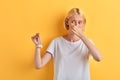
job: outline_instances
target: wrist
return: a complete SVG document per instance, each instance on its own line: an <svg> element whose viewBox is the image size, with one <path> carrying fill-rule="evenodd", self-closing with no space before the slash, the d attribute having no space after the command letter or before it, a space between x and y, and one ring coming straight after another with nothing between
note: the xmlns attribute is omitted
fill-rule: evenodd
<svg viewBox="0 0 120 80"><path fill-rule="evenodd" d="M87 39L89 39L85 36L82 36L81 38L83 41Z"/></svg>
<svg viewBox="0 0 120 80"><path fill-rule="evenodd" d="M38 48L42 48L43 47L42 44L38 44L34 47Z"/></svg>
<svg viewBox="0 0 120 80"><path fill-rule="evenodd" d="M83 33L81 34L79 34L79 38L84 38L85 36Z"/></svg>

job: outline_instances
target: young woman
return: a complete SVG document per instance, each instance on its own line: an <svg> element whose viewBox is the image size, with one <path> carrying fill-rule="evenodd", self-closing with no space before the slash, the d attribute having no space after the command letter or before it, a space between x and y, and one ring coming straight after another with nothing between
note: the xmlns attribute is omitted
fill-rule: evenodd
<svg viewBox="0 0 120 80"><path fill-rule="evenodd" d="M88 39L83 32L84 32L85 29L86 19L84 15L81 10L77 8L72 8L68 13L68 14L65 19L65 26L68 31L68 33L66 35L57 37L58 38L53 39L46 51L46 52L42 58L40 55L40 49L42 46L41 40L38 32L34 37L33 35L32 39L33 41L36 46L35 51L34 61L36 69L39 69L43 67L52 59L54 60L54 80L90 80L89 66L89 62L88 62L90 54L96 61L101 61L101 54L99 50L96 47L92 41L93 40Z"/></svg>

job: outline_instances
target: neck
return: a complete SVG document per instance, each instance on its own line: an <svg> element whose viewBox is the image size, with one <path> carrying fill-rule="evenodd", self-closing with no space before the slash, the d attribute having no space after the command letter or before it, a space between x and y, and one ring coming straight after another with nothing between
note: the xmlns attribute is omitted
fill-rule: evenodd
<svg viewBox="0 0 120 80"><path fill-rule="evenodd" d="M80 38L76 36L76 35L72 33L68 33L66 36L66 40L67 39L72 42L79 40L80 40Z"/></svg>

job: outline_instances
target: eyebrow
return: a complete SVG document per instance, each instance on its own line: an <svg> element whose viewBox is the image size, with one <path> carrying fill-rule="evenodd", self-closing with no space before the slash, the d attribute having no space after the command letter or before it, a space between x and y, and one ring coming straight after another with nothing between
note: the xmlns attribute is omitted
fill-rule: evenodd
<svg viewBox="0 0 120 80"><path fill-rule="evenodd" d="M74 21L75 21L75 19L71 20ZM80 21L84 21L82 20L77 20Z"/></svg>

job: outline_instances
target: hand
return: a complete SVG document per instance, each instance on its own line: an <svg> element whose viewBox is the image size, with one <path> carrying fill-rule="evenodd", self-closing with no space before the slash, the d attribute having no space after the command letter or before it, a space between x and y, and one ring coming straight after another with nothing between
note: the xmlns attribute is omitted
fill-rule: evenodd
<svg viewBox="0 0 120 80"><path fill-rule="evenodd" d="M37 45L41 44L41 40L39 36L39 33L36 33L36 35L31 37L34 44Z"/></svg>
<svg viewBox="0 0 120 80"><path fill-rule="evenodd" d="M74 34L80 38L82 38L82 36L84 36L82 29L83 28L77 28L79 27L75 26L71 28L73 29L71 30Z"/></svg>

